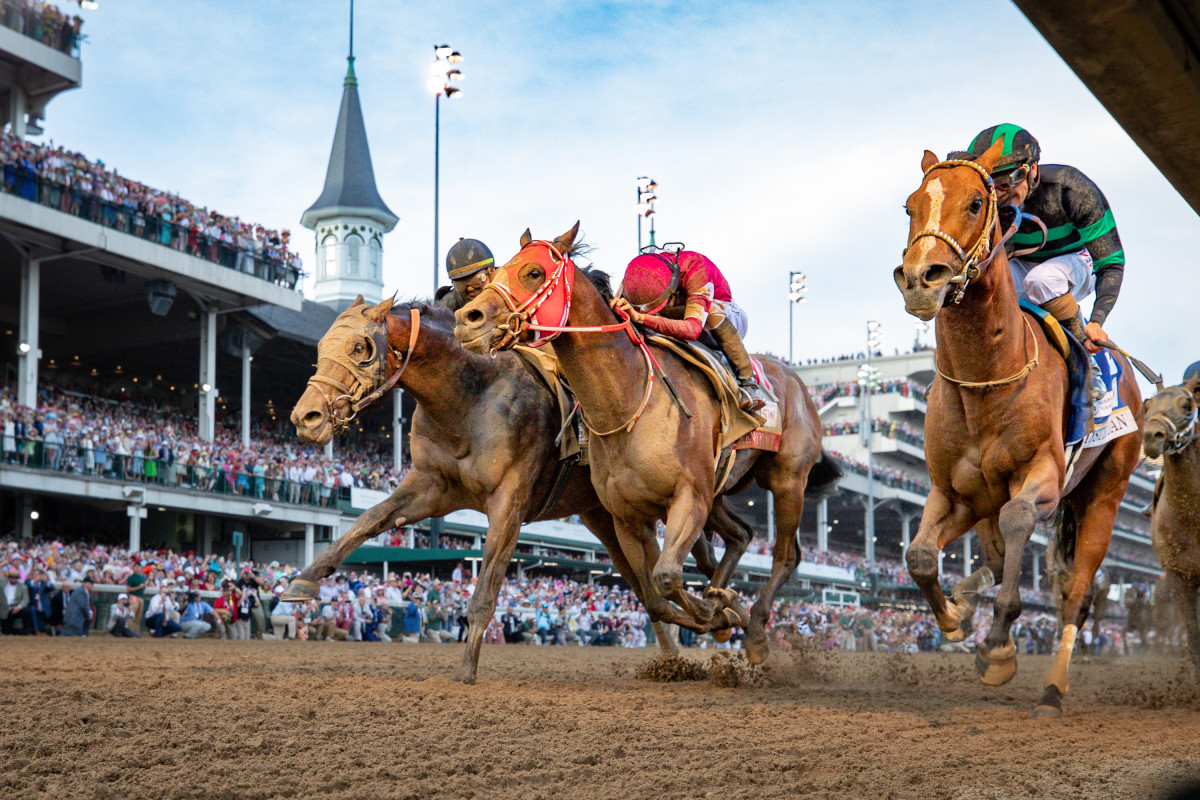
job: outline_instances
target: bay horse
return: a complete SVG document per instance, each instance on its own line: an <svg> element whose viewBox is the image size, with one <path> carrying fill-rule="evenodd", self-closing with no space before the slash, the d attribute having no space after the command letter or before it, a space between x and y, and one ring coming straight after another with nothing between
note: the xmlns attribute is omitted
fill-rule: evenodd
<svg viewBox="0 0 1200 800"><path fill-rule="evenodd" d="M1194 442L1200 435L1197 422L1200 403L1200 378L1193 377L1183 384L1167 388L1146 401L1146 421L1143 446L1147 456L1153 458L1164 457L1163 472L1153 500L1151 527L1152 543L1162 567L1180 620L1186 633L1188 651L1198 680L1200 680L1200 623L1197 616L1197 595L1200 590L1200 447Z"/></svg>
<svg viewBox="0 0 1200 800"><path fill-rule="evenodd" d="M1064 543L1074 557L1064 605L1059 649L1032 715L1060 717L1077 630L1086 620L1085 598L1107 550L1118 508L1139 455L1140 435L1124 435L1100 447L1083 449L1068 479L1064 443L1068 412L1068 371L1039 326L1030 324L1020 306L1001 238L998 201L990 173L1002 150L1000 141L976 160L942 161L927 149L922 160L923 182L905 202L911 225L902 264L893 271L907 311L925 322L936 318L935 380L927 396L925 452L932 485L917 534L906 554L907 565L948 639L961 640L971 625L969 613L980 592L998 582L992 627L977 651L976 668L982 683L1001 686L1016 674L1016 652L1009 629L1021 610L1019 587L1022 554L1038 520L1050 520L1061 503L1074 524L1059 527L1075 532L1073 541ZM986 564L956 585L948 602L938 582L938 552L972 528L978 533ZM1142 413L1140 394L1128 362L1120 356L1124 370L1119 390L1141 429Z"/></svg>
<svg viewBox="0 0 1200 800"><path fill-rule="evenodd" d="M469 604L467 649L453 679L470 684L476 680L481 645L523 522L577 514L610 552L615 567L640 597L647 593L618 547L611 518L596 498L586 467L576 465L567 476L560 496L546 509L560 453L555 441L562 421L547 383L519 356L510 352L491 359L464 352L452 335L452 314L447 308L416 303L395 306L391 298L372 306L359 297L334 322L318 344L318 368L290 416L300 440L324 446L362 410L398 386L413 395L418 406L412 420L411 467L391 496L367 511L291 583L282 599L302 602L317 597L318 581L332 573L363 542L387 529L469 508L485 513L489 520L478 584ZM747 526L723 506L712 519L737 559L752 538ZM702 571L713 574L710 541L705 537L693 552ZM678 650L664 623L653 621L661 652L672 655Z"/></svg>
<svg viewBox="0 0 1200 800"><path fill-rule="evenodd" d="M715 395L707 379L665 349L655 347L653 355L627 318L620 319L611 307L606 275L594 282L572 261L578 224L554 241L533 240L528 230L521 236L519 252L495 273L478 296L456 312L455 334L467 349L480 353L501 351L519 342L538 344L552 338L560 367L577 397L587 429L592 482L602 503L612 513L621 547L641 581L650 585L649 600L654 614L697 632L724 631L737 624L746 628L746 652L751 663L760 663L770 652L765 627L776 591L795 571L798 558L797 530L811 473L814 489L834 482L841 474L821 452L822 427L801 378L779 361L761 358L778 399L783 431L779 453L739 450L724 485L734 494L755 481L774 495L776 523L772 573L748 615L716 580L700 598L687 591L682 580L682 561L698 536L718 492L717 475L721 451L721 423ZM654 532L657 520L666 522L665 544L661 552ZM670 393L661 388L669 380Z"/></svg>

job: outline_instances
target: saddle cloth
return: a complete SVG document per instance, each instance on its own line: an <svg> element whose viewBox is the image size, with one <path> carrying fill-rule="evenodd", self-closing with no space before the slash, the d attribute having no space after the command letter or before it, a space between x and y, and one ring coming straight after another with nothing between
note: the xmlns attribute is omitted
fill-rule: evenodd
<svg viewBox="0 0 1200 800"><path fill-rule="evenodd" d="M778 399L758 359L752 357L752 364L761 389L768 400L767 405L756 414L747 413L738 406L741 398L737 382L725 358L702 344L659 335L647 336L648 343L665 348L696 368L709 380L719 400L722 431L720 449L756 449L777 452L782 438L782 425Z"/></svg>
<svg viewBox="0 0 1200 800"><path fill-rule="evenodd" d="M1093 432L1086 434L1086 415L1090 406L1091 369L1089 356L1081 343L1063 327L1059 321L1042 308L1026 300L1020 300L1021 308L1038 320L1050 341L1067 362L1070 389L1069 394L1070 411L1064 443L1069 447L1079 445L1078 450L1101 446L1118 437L1136 431L1136 424L1131 411L1119 394L1119 386L1123 371L1122 365L1105 349L1095 356L1106 388L1105 395L1093 405Z"/></svg>

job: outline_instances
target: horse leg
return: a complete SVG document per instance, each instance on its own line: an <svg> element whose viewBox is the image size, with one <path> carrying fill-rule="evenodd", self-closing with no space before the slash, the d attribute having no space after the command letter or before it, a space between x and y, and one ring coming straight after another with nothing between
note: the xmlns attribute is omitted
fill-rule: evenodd
<svg viewBox="0 0 1200 800"><path fill-rule="evenodd" d="M725 553L713 574L708 576L712 587L725 588L728 584L734 570L747 549L753 537L753 528L728 508L726 498L723 494L716 499L709 516L709 523L721 536L726 545Z"/></svg>
<svg viewBox="0 0 1200 800"><path fill-rule="evenodd" d="M1061 697L1068 691L1070 662L1083 612L1082 606L1098 568L1106 553L1124 487L1123 483L1117 487L1122 493L1109 492L1113 497L1090 498L1073 498L1075 507L1084 509L1079 522L1074 562L1063 610L1064 623L1060 635L1060 647L1047 677L1043 694L1032 712L1033 717L1062 717ZM1093 479L1084 482L1088 488L1096 485Z"/></svg>
<svg viewBox="0 0 1200 800"><path fill-rule="evenodd" d="M1188 650L1198 681L1200 681L1200 622L1197 615L1197 595L1200 585L1194 580L1186 580L1176 573L1167 571L1166 580L1171 592L1173 600L1186 632Z"/></svg>
<svg viewBox="0 0 1200 800"><path fill-rule="evenodd" d="M613 523L619 545L618 550L624 553L632 572L644 588L645 596L641 599L650 617L666 624L680 625L700 633L707 632L708 628L699 626L693 618L672 604L659 592L651 574L651 567L661 559L654 526L645 522L633 522L613 517Z"/></svg>
<svg viewBox="0 0 1200 800"><path fill-rule="evenodd" d="M797 532L803 509L803 488L807 481L807 474L797 475L798 480L779 483L772 487L775 511L775 540L771 575L763 587L750 612L750 623L746 630L745 646L748 660L753 664L763 663L769 653L768 637L765 628L775 596L779 588L790 579L796 569L799 558L799 548Z"/></svg>
<svg viewBox="0 0 1200 800"><path fill-rule="evenodd" d="M951 592L951 602L959 612L960 630L966 635L970 635L974 629L974 615L982 594L993 586L1003 576L1003 543L997 522L993 518L979 521L975 526L980 542L985 564L955 584Z"/></svg>
<svg viewBox="0 0 1200 800"><path fill-rule="evenodd" d="M329 547L317 555L313 562L298 576L292 579L281 599L290 602L304 602L318 598L318 582L339 568L346 558L368 539L389 528L399 527L406 523L444 514L459 506L451 506L444 494L442 480L434 475L413 469L409 472L390 496L358 517L350 529Z"/></svg>
<svg viewBox="0 0 1200 800"><path fill-rule="evenodd" d="M911 575L929 604L946 639L952 642L961 641L965 635L960 628L960 615L957 607L948 604L939 582L938 555L943 548L970 529L978 521L975 515L966 505L956 504L939 489L935 487L928 497L917 533L906 553L906 562Z"/></svg>
<svg viewBox="0 0 1200 800"><path fill-rule="evenodd" d="M452 677L454 681L471 685L476 683L478 661L486 629L494 616L498 594L517 543L521 520L520 504L515 496L515 488L503 484L487 500L488 527L476 589L470 600L467 613L468 625L467 641L462 661ZM512 480L513 484L519 484L520 480Z"/></svg>
<svg viewBox="0 0 1200 800"><path fill-rule="evenodd" d="M1020 579L1024 549L1039 519L1046 519L1055 512L1059 499L1059 475L1055 460L1047 458L1033 464L1016 496L1002 506L996 523L999 529L1003 550L1002 578L995 597L993 625L977 651L976 670L985 685L997 686L1008 682L1016 674L1016 648L1010 633L1011 626L1021 612Z"/></svg>
<svg viewBox="0 0 1200 800"><path fill-rule="evenodd" d="M715 606L708 601L695 597L686 591L683 581L683 561L708 515L708 508L702 503L693 487L685 486L678 491L669 508L666 521L665 545L652 573L653 587L659 595L669 601L674 601L690 619L691 627L699 628L698 632L707 632L713 628ZM737 624L748 625L748 619L743 609ZM714 626L720 628L730 627L727 623Z"/></svg>
<svg viewBox="0 0 1200 800"><path fill-rule="evenodd" d="M679 656L677 643L665 624L653 613L647 599L650 590L642 575L634 569L621 546L615 529L612 515L599 506L580 515L586 526L598 538L608 551L617 570L630 585L650 617L662 656ZM637 550L642 549L639 543Z"/></svg>

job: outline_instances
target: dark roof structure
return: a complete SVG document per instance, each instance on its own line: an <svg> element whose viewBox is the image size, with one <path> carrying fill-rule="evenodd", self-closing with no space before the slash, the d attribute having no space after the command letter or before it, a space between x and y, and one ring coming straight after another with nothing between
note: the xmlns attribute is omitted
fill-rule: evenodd
<svg viewBox="0 0 1200 800"><path fill-rule="evenodd" d="M278 306L266 305L257 306L246 310L247 314L267 326L270 332L304 345L315 346L330 327L340 312L334 310L323 304L305 299L301 312L294 312Z"/></svg>
<svg viewBox="0 0 1200 800"><path fill-rule="evenodd" d="M353 56L350 56L344 89L323 191L316 201L302 214L301 223L311 229L325 213L355 213L380 221L389 232L399 219L386 205L377 190L357 88Z"/></svg>
<svg viewBox="0 0 1200 800"><path fill-rule="evenodd" d="M1196 158L1195 133L1200 114L1200 3L1196 0L1140 0L1136 2L1080 2L1076 0L1014 0L1015 4L1189 204L1200 214L1200 158Z"/></svg>

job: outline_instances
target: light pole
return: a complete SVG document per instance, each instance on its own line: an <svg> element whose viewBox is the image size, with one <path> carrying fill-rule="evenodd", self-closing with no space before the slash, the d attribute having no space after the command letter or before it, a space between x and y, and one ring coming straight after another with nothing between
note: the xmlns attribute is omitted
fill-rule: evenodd
<svg viewBox="0 0 1200 800"><path fill-rule="evenodd" d="M914 324L915 334L913 350L916 352L920 350L922 346L922 339L923 335L928 334L932 327L930 322L918 320Z"/></svg>
<svg viewBox="0 0 1200 800"><path fill-rule="evenodd" d="M434 45L435 55L429 86L435 94L435 167L434 200L433 243L433 294L439 287L439 276L440 264L438 244L439 204L440 130L440 98L444 96L450 98L461 94L461 88L452 85L453 80L462 80L464 76L455 65L462 62L463 56L447 44Z"/></svg>
<svg viewBox="0 0 1200 800"><path fill-rule="evenodd" d="M806 283L806 274L800 271L789 271L789 291L787 296L789 301L789 365L794 365L793 348L794 343L793 326L794 306L805 301Z"/></svg>
<svg viewBox="0 0 1200 800"><path fill-rule="evenodd" d="M658 184L654 179L646 176L639 176L637 180L637 204L636 208L638 219L638 250L640 254L642 247L642 218L650 218L650 245L655 247L654 221L653 216L655 212L654 205L657 199L655 194Z"/></svg>
<svg viewBox="0 0 1200 800"><path fill-rule="evenodd" d="M860 407L861 411L860 435L867 452L867 505L865 531L866 555L869 567L873 568L875 564L875 518L873 456L873 419L871 411L871 393L879 387L878 371L871 363L872 355L881 342L881 324L876 321L867 321L867 347L866 362L860 366L858 374L858 383L862 391Z"/></svg>

